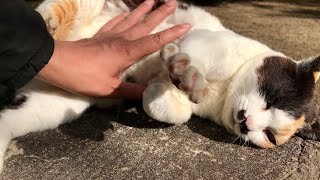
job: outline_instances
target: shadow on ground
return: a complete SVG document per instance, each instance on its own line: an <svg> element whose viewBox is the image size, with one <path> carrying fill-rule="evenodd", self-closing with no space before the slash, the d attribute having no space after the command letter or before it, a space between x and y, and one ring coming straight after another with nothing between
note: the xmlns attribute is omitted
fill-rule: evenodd
<svg viewBox="0 0 320 180"><path fill-rule="evenodd" d="M118 123L125 126L133 128L150 129L162 129L167 128L172 126L172 125L156 121L150 118L143 110L139 102L135 103L128 102L123 105L112 110L106 110L100 109L93 107L88 110L78 119L70 123L63 125L59 127L62 133L74 138L82 140L86 139L94 141L104 141L104 132L108 130L113 131L114 129L112 122ZM202 119L198 117L193 116L186 124L192 131L201 135L214 141L228 143L240 143L236 139L235 135L230 134L222 127L209 120Z"/></svg>
<svg viewBox="0 0 320 180"><path fill-rule="evenodd" d="M112 110L99 109L95 107L89 109L77 120L59 127L62 133L76 138L83 139L89 139L95 141L104 141L104 132L108 130L113 130L113 126L112 123L115 122L121 124L125 126L134 128L151 129L157 129L170 127L171 125L157 121L151 119L143 110L139 102L125 102L125 103L116 107L112 108Z"/></svg>

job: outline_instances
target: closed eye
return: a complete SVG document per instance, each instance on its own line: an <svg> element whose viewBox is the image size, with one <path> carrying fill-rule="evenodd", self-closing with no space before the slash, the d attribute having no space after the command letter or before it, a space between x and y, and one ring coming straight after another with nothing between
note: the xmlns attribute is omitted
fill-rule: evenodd
<svg viewBox="0 0 320 180"><path fill-rule="evenodd" d="M274 135L270 129L265 129L264 132L269 140L272 144L276 145L277 143L276 139Z"/></svg>

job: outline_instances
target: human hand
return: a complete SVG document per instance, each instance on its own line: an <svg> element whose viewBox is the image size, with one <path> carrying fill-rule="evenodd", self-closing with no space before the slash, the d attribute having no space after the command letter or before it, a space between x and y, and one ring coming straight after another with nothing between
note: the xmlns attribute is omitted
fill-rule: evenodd
<svg viewBox="0 0 320 180"><path fill-rule="evenodd" d="M152 53L158 50L164 45L178 38L187 32L190 28L189 24L179 25L155 34L149 35L150 32L175 10L177 4L175 0L170 0L160 7L152 12L141 21L141 20L152 8L154 0L147 0L129 14L122 14L114 18L104 25L94 37L74 42L68 42L56 41L55 51L49 63L38 74L39 78L72 92L92 96L99 96L115 98L136 99L140 99L145 88L143 85L126 82L122 82L119 78L125 70L144 56Z"/></svg>

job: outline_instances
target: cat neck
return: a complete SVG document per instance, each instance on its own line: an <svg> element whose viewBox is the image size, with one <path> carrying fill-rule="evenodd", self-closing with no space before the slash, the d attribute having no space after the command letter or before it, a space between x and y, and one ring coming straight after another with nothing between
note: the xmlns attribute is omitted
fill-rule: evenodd
<svg viewBox="0 0 320 180"><path fill-rule="evenodd" d="M208 84L209 91L207 100L199 104L193 104L192 107L194 113L200 117L214 120L217 124L222 125L223 125L222 113L224 106L228 88L230 84L230 80L226 80L222 81L209 81L209 86Z"/></svg>

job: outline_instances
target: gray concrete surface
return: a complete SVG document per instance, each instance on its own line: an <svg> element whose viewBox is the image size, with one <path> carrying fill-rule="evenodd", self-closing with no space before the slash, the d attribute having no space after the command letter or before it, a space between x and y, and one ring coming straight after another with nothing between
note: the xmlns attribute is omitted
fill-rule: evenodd
<svg viewBox="0 0 320 180"><path fill-rule="evenodd" d="M251 147L240 141L235 141L235 137L213 123L205 120L194 117L190 122L180 126L171 126L153 121L141 111L141 106L128 106L119 110L106 111L91 109L76 122L62 126L54 130L30 134L13 141L7 154L5 164L5 170L0 179L157 179L295 179L320 179L320 143L295 137L286 144L277 148L268 150ZM315 54L320 52L320 4L279 3L275 2L246 2L244 3L228 3L215 7L205 7L211 12L217 14L227 26L242 34L255 38L266 43L272 47L282 51L295 58L300 58ZM319 94L319 87L316 92Z"/></svg>

